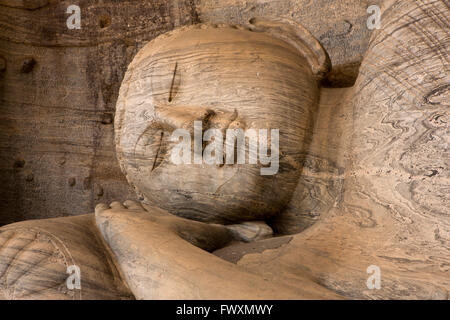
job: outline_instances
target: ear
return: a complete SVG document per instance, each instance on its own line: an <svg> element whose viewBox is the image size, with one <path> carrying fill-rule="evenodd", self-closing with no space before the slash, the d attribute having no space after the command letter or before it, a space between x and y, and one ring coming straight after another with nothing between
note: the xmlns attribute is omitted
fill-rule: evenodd
<svg viewBox="0 0 450 320"><path fill-rule="evenodd" d="M331 61L326 51L319 42L306 28L299 24L288 19L278 18L266 18L254 17L249 20L247 26L249 29L255 32L263 32L275 37L288 43L294 47L306 58L310 65L313 73L319 80L323 79L331 69Z"/></svg>

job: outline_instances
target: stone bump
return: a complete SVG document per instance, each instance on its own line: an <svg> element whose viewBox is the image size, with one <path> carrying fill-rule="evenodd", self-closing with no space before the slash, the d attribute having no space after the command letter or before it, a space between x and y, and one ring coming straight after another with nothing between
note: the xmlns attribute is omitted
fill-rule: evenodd
<svg viewBox="0 0 450 320"><path fill-rule="evenodd" d="M21 73L28 73L32 72L37 62L36 61L34 58L28 58L23 61L21 69Z"/></svg>

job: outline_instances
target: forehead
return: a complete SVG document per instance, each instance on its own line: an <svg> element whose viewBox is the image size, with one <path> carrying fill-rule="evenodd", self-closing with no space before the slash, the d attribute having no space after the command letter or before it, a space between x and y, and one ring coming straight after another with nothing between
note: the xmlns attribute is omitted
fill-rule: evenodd
<svg viewBox="0 0 450 320"><path fill-rule="evenodd" d="M266 99L274 90L281 94L277 103L283 102L283 94L288 97L303 90L309 86L312 77L309 65L296 49L281 40L260 33L230 28L214 28L210 27L206 29L194 28L179 32L149 44L142 55L133 64L133 68L138 70L131 79L132 88L151 106L164 104L181 105L196 105L229 108L242 108L246 105L261 107L270 107L270 100Z"/></svg>

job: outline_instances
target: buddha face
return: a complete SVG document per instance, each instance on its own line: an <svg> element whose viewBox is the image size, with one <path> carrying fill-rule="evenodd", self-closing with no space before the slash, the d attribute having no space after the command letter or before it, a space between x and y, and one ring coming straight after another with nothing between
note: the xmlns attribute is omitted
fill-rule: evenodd
<svg viewBox="0 0 450 320"><path fill-rule="evenodd" d="M177 30L153 40L140 51L128 68L120 90L115 120L116 148L121 167L131 185L135 188L144 204L155 205L179 216L206 222L227 223L249 220L264 220L280 212L289 201L301 171L302 160L312 123L312 114L318 102L318 87L307 59L291 45L267 34L239 28L198 25ZM234 132L248 134L239 147L238 140L227 139L231 129L242 129ZM180 152L180 145L188 146L191 153L181 152L182 161L173 161ZM216 161L206 161L205 153L209 150ZM223 154L210 146L223 146ZM262 161L266 147L269 161ZM257 146L251 138L255 132L258 139ZM227 142L235 142L235 147L227 147ZM245 151L245 161L238 156Z"/></svg>

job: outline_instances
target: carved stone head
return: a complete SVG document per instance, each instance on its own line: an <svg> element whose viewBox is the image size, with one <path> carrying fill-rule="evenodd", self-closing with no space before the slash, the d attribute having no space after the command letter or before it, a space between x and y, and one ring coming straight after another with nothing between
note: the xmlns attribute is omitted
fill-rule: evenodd
<svg viewBox="0 0 450 320"><path fill-rule="evenodd" d="M201 221L227 223L240 221L265 219L279 213L290 200L302 168L302 159L306 150L312 124L312 115L318 103L319 80L330 68L328 56L318 42L301 26L288 22L252 19L246 27L215 25L195 25L181 28L159 36L141 49L128 68L120 90L115 119L116 151L122 170L145 204L155 205L177 215ZM173 156L180 140L173 134L179 128L191 136L192 153L188 157L190 163L174 163ZM204 152L213 141L223 146L222 162L204 163ZM244 145L238 147L237 138L234 149L225 148L227 129L239 129L247 135ZM261 161L260 152L267 146L267 156L278 155L278 164ZM223 142L216 136L208 140L206 132L209 128L223 133ZM251 148L255 146L250 138L255 131L258 136L257 151ZM237 160L240 149L245 151L245 162ZM278 130L278 145L273 143L277 137L271 134L273 129ZM200 143L195 138L195 132L200 132ZM260 133L265 130L269 139ZM249 154L257 157L254 162Z"/></svg>

